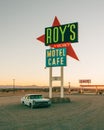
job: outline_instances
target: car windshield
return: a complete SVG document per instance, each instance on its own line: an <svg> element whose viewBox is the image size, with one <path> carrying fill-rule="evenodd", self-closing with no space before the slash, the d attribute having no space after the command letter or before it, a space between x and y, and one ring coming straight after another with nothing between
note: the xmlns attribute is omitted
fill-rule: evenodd
<svg viewBox="0 0 104 130"><path fill-rule="evenodd" d="M42 95L30 95L30 99L42 99Z"/></svg>

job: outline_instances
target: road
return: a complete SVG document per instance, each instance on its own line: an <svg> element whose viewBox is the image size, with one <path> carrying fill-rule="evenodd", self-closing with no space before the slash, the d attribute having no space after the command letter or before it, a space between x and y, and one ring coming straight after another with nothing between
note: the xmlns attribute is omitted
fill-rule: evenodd
<svg viewBox="0 0 104 130"><path fill-rule="evenodd" d="M21 105L20 100L21 96L14 96L4 97L0 97L0 130L103 130L104 128L104 96L98 95L70 95L71 102L69 103L52 104L52 106L48 108L40 108L30 109L29 107Z"/></svg>

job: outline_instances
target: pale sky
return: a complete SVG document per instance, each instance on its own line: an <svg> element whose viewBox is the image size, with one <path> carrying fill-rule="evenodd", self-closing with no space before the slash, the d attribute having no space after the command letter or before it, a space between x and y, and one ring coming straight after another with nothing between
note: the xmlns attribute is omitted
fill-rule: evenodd
<svg viewBox="0 0 104 130"><path fill-rule="evenodd" d="M93 84L104 84L104 35L104 0L0 0L0 59L0 84L7 85L12 84L12 80L15 79L17 85L40 85L44 86L45 85L49 86L49 68L45 69L45 54L47 47L36 39L38 37L44 34L45 28L52 26L53 20L56 15L61 24L66 24L71 23L78 22L79 28L79 43L72 43L72 46L78 57L80 61L78 61L68 56L67 57L67 65L64 69L64 85L67 86L70 81L72 86L79 86L79 79L91 79ZM60 68L54 67L54 72L52 73L56 76L60 76ZM58 85L61 83L58 81L53 84Z"/></svg>

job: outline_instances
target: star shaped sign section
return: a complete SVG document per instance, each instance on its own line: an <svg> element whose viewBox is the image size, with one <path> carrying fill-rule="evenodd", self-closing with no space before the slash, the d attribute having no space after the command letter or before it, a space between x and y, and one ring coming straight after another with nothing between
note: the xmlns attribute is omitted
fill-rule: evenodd
<svg viewBox="0 0 104 130"><path fill-rule="evenodd" d="M70 42L67 42L63 43L54 44L48 45L52 48L66 48L67 52L67 55L77 60L79 60L73 48L72 47L71 43ZM60 26L60 23L57 17L55 16L52 26L52 27L59 26ZM45 34L42 35L36 39L38 40L45 44Z"/></svg>

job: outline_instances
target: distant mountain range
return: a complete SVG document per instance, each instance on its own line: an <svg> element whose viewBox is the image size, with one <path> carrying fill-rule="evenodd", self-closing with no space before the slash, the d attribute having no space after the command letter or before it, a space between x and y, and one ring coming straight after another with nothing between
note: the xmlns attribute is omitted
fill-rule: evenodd
<svg viewBox="0 0 104 130"><path fill-rule="evenodd" d="M0 88L14 88L12 87L19 88L47 88L49 86L43 86L31 85L15 85L17 86L9 85L0 85Z"/></svg>

